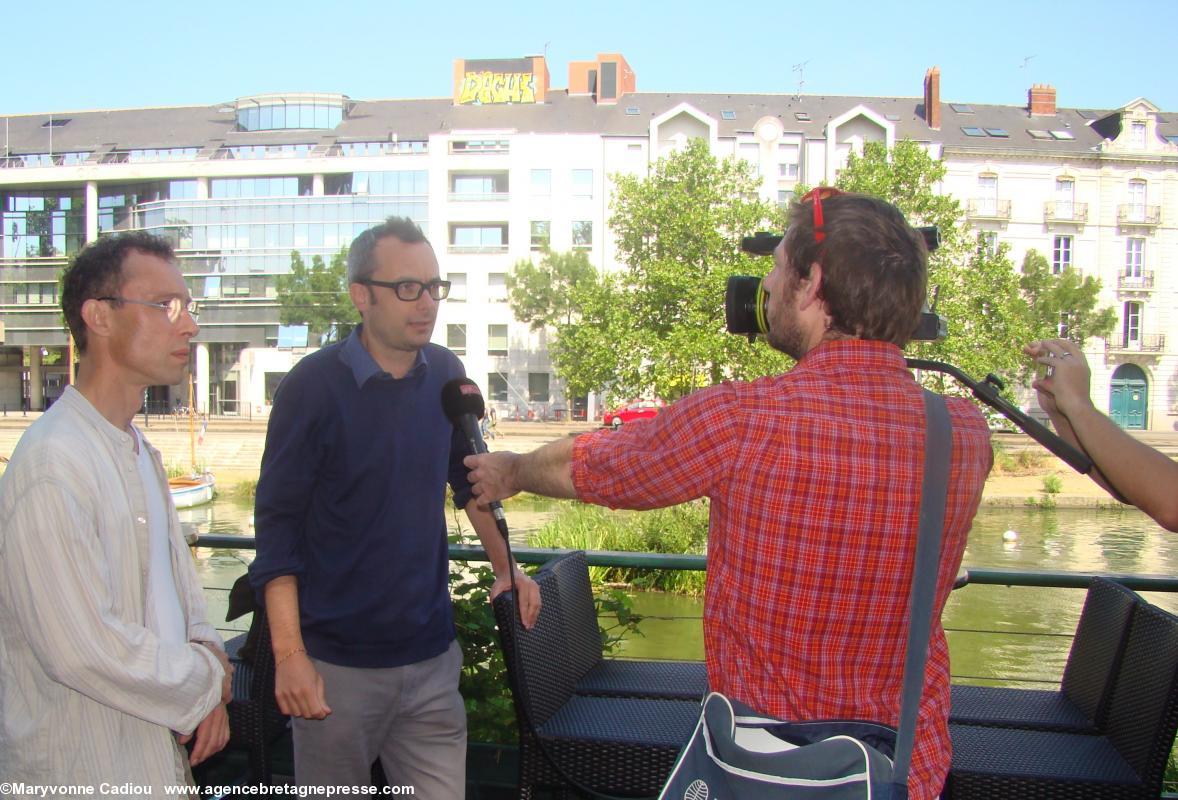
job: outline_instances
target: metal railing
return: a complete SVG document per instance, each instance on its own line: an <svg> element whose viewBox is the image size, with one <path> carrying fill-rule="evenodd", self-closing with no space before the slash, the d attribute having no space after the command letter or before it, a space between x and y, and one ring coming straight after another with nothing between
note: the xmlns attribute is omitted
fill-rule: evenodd
<svg viewBox="0 0 1178 800"><path fill-rule="evenodd" d="M1086 589L1092 578L1098 575L1114 580L1137 592L1178 592L1178 576L1156 574L1076 572L1043 570L1032 571L996 568L968 568L959 574L955 589L970 586L1035 587L1058 589ZM586 551L586 561L591 566L670 570L706 571L706 556L693 554L669 554L644 552ZM255 548L255 537L223 534L206 534L200 536L192 546L251 550ZM512 546L512 554L519 564L542 565L567 550ZM449 548L449 560L465 562L488 562L489 558L481 547L452 544ZM1024 634L1028 636L1070 637L1072 632L1019 631L989 629L947 629L947 633L967 633L989 635ZM1011 676L958 676L954 678L980 679L1021 684L1056 683L1034 678ZM1160 796L1161 800L1178 800L1178 794L1167 784ZM700 617L678 617L694 620ZM238 633L243 631L231 630L227 633Z"/></svg>
<svg viewBox="0 0 1178 800"><path fill-rule="evenodd" d="M1124 273L1118 274L1118 289L1125 290L1152 290L1154 287L1154 271L1144 271L1134 275Z"/></svg>
<svg viewBox="0 0 1178 800"><path fill-rule="evenodd" d="M1044 218L1046 222L1064 222L1083 223L1088 221L1088 207L1087 203L1048 201L1044 205Z"/></svg>
<svg viewBox="0 0 1178 800"><path fill-rule="evenodd" d="M457 202L472 202L476 201L495 202L503 202L510 199L510 192L504 192L489 191L485 192L458 192L452 191L447 194L448 201Z"/></svg>
<svg viewBox="0 0 1178 800"><path fill-rule="evenodd" d="M1156 226L1161 223L1161 206L1155 205L1121 204L1118 208L1118 214L1117 218L1119 224Z"/></svg>
<svg viewBox="0 0 1178 800"><path fill-rule="evenodd" d="M1131 341L1119 340L1106 340L1106 352L1161 352L1165 351L1166 338L1165 334L1147 334Z"/></svg>
<svg viewBox="0 0 1178 800"><path fill-rule="evenodd" d="M990 219L1009 220L1011 216L1011 200L1007 199L979 198L970 198L967 203L967 214L970 218L979 219Z"/></svg>
<svg viewBox="0 0 1178 800"><path fill-rule="evenodd" d="M446 252L454 254L490 254L507 253L509 249L509 244L487 245L469 245L449 244Z"/></svg>
<svg viewBox="0 0 1178 800"><path fill-rule="evenodd" d="M995 568L967 568L960 572L955 589L980 585L1069 589L1086 589L1093 578L1099 575L1114 580L1135 591L1178 593L1178 576L1141 573L1107 573L1039 570L1035 571ZM586 551L586 561L591 566L636 568L642 569L706 571L706 556L695 554L675 554L623 551ZM254 550L255 537L224 534L203 534L192 545L200 547ZM512 554L519 564L542 565L566 550L512 546ZM453 544L449 546L450 561L488 562L489 558L482 547Z"/></svg>

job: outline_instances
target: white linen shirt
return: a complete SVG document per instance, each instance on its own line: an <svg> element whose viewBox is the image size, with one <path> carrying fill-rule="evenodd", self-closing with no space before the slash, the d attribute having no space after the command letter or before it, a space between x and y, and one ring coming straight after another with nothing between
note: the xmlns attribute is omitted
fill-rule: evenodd
<svg viewBox="0 0 1178 800"><path fill-rule="evenodd" d="M205 603L173 504L168 501L171 562L189 641L170 645L158 638L153 610L146 601L149 575L147 509L131 434L115 427L71 386L52 407L24 433L0 482L0 780L55 786L118 784L149 786L153 797L165 797L164 785L187 782L187 759L172 732L190 733L219 704L223 671L216 657L199 641L223 647L220 637L206 619ZM163 492L168 489L159 453L148 445Z"/></svg>

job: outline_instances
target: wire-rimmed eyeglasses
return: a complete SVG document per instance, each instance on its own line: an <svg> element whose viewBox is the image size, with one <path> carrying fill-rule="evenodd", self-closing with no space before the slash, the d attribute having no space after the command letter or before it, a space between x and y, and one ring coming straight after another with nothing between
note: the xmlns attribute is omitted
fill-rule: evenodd
<svg viewBox="0 0 1178 800"><path fill-rule="evenodd" d="M179 297L173 297L166 301L156 302L137 300L115 296L96 297L97 300L118 303L127 303L157 308L164 311L171 323L176 323L180 318L182 312L186 310L191 318L195 321L200 315L200 306L197 300L184 300Z"/></svg>
<svg viewBox="0 0 1178 800"><path fill-rule="evenodd" d="M363 285L373 285L392 289L400 300L407 302L413 302L418 300L424 292L428 292L430 298L436 301L440 301L448 297L451 287L451 281L437 279L425 282L415 280L385 281L368 278L357 282Z"/></svg>

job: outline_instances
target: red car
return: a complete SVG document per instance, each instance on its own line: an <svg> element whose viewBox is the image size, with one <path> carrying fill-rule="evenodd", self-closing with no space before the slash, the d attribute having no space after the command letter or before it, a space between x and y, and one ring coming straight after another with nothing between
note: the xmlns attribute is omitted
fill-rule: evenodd
<svg viewBox="0 0 1178 800"><path fill-rule="evenodd" d="M612 427L616 429L627 423L637 420L654 418L666 405L660 400L651 401L647 400L633 401L605 413L603 419L603 425Z"/></svg>

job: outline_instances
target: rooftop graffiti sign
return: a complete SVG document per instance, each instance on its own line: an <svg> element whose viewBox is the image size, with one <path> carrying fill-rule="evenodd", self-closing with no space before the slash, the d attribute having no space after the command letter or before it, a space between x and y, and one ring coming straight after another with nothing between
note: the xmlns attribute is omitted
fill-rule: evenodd
<svg viewBox="0 0 1178 800"><path fill-rule="evenodd" d="M487 104L536 103L534 74L530 72L512 72L470 71L465 73L457 103L462 104Z"/></svg>

